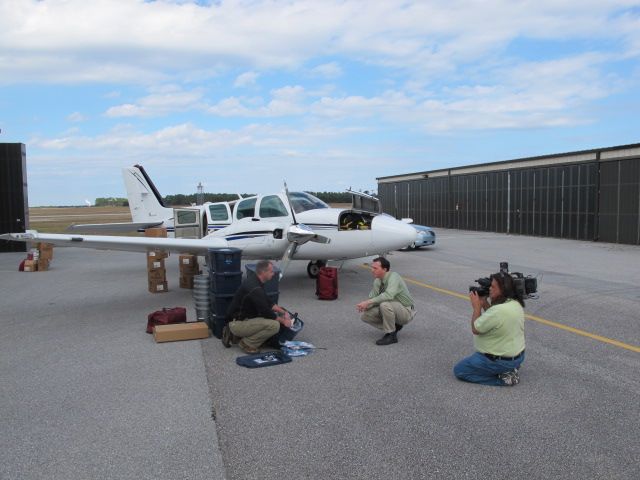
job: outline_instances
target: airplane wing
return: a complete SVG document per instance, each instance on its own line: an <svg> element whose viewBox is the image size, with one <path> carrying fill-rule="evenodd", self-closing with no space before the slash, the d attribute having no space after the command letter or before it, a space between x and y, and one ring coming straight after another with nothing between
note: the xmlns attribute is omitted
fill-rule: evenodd
<svg viewBox="0 0 640 480"><path fill-rule="evenodd" d="M206 254L209 248L223 248L228 247L227 241L220 238L186 239L146 237L102 236L97 235L57 234L39 233L35 231L28 231L24 233L9 233L0 235L0 239L27 242L44 242L59 246L65 246L85 248L139 252L146 252L152 250L162 250L179 253Z"/></svg>
<svg viewBox="0 0 640 480"><path fill-rule="evenodd" d="M115 223L93 224L73 224L67 227L66 231L71 232L129 232L142 230L159 226L163 224L163 221L150 223L148 222L133 222Z"/></svg>

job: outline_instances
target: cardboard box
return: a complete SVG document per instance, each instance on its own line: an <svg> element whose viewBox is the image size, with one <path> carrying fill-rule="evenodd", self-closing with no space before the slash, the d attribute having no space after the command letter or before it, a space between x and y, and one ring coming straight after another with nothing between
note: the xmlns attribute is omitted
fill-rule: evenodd
<svg viewBox="0 0 640 480"><path fill-rule="evenodd" d="M167 231L166 227L158 227L154 228L150 228L145 230L145 236L150 237L167 237Z"/></svg>
<svg viewBox="0 0 640 480"><path fill-rule="evenodd" d="M153 269L148 271L148 278L149 282L155 281L156 283L161 282L166 282L167 278L166 277L166 269L164 268L156 268L158 269Z"/></svg>
<svg viewBox="0 0 640 480"><path fill-rule="evenodd" d="M150 259L152 258L157 260L166 258L169 256L169 252L162 250L152 250L147 252L147 258Z"/></svg>
<svg viewBox="0 0 640 480"><path fill-rule="evenodd" d="M179 256L179 266L181 274L189 274L194 275L198 273L199 266L198 265L197 256L190 254L184 254Z"/></svg>
<svg viewBox="0 0 640 480"><path fill-rule="evenodd" d="M36 260L31 259L27 259L24 263L24 271L27 272L33 272L37 271L38 263Z"/></svg>
<svg viewBox="0 0 640 480"><path fill-rule="evenodd" d="M207 324L204 322L186 322L188 323L183 323L164 325L158 325L154 327L154 338L157 343L175 341L209 338L209 330Z"/></svg>
<svg viewBox="0 0 640 480"><path fill-rule="evenodd" d="M147 270L150 271L160 269L165 269L165 263L164 259L156 259L152 257L147 257Z"/></svg>
<svg viewBox="0 0 640 480"><path fill-rule="evenodd" d="M185 275L181 274L179 278L179 284L180 288L193 289L194 287L194 276L192 275Z"/></svg>
<svg viewBox="0 0 640 480"><path fill-rule="evenodd" d="M168 284L166 280L164 281L157 281L149 280L148 284L148 288L149 292L154 293L163 293L168 291Z"/></svg>
<svg viewBox="0 0 640 480"><path fill-rule="evenodd" d="M39 258L41 259L52 260L53 256L53 244L40 242L37 247L39 252Z"/></svg>

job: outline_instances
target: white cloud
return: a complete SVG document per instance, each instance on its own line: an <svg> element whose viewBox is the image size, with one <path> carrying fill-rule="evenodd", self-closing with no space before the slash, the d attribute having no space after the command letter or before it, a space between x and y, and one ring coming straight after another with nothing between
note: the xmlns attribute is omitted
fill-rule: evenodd
<svg viewBox="0 0 640 480"><path fill-rule="evenodd" d="M169 113L176 112L185 111L202 107L202 100L203 94L202 90L183 91L179 87L173 86L164 86L152 90L151 94L138 100L134 105L129 103L111 107L105 112L105 116L114 118L121 117L151 117L165 115Z"/></svg>
<svg viewBox="0 0 640 480"><path fill-rule="evenodd" d="M249 86L255 84L259 76L259 74L255 72L245 72L237 77L233 85L236 88L240 88Z"/></svg>
<svg viewBox="0 0 640 480"><path fill-rule="evenodd" d="M303 102L306 96L305 88L298 86L286 86L271 91L271 99L265 103L261 98L253 97L229 97L222 100L208 109L209 113L225 117L277 117L295 115L300 115L306 112L307 110Z"/></svg>
<svg viewBox="0 0 640 480"><path fill-rule="evenodd" d="M18 82L25 79L52 82L124 81L149 82L181 75L202 75L204 64L209 66L211 76L219 73L218 66L248 65L258 68L290 68L302 65L307 60L326 55L342 55L367 63L407 70L422 76L455 70L463 63L494 55L516 38L547 39L568 39L619 38L624 40L629 54L638 55L638 16L617 14L624 8L639 4L631 1L564 1L516 2L505 0L473 2L463 0L419 2L400 0L373 2L362 0L303 0L288 2L257 1L217 2L207 5L184 2L141 2L137 0L76 0L37 2L30 0L6 0L0 3L0 43L3 47L0 77L3 82ZM319 66L318 72L337 74L336 65Z"/></svg>
<svg viewBox="0 0 640 480"><path fill-rule="evenodd" d="M83 122L87 120L87 117L79 112L74 112L67 116L67 119L71 122L76 123Z"/></svg>
<svg viewBox="0 0 640 480"><path fill-rule="evenodd" d="M336 62L331 62L323 64L314 67L311 71L312 74L315 75L330 79L334 79L340 77L343 72L341 66Z"/></svg>

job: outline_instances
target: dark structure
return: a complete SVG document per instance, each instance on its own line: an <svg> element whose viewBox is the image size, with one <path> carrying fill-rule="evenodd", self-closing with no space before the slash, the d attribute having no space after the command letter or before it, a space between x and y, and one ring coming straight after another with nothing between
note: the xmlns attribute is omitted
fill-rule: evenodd
<svg viewBox="0 0 640 480"><path fill-rule="evenodd" d="M0 233L23 232L29 227L26 164L26 154L25 145L20 143L0 143ZM25 252L28 244L21 242L0 241L0 252Z"/></svg>
<svg viewBox="0 0 640 480"><path fill-rule="evenodd" d="M399 218L411 217L415 223L437 227L609 242L640 245L640 143L615 147L504 161L485 164L378 178L378 192L384 212Z"/></svg>

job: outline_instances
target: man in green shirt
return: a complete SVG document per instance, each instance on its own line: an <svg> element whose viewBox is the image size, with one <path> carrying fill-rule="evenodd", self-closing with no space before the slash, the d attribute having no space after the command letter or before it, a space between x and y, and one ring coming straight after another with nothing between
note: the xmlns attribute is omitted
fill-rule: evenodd
<svg viewBox="0 0 640 480"><path fill-rule="evenodd" d="M472 307L471 325L476 353L461 360L454 368L454 375L461 380L488 385L513 386L519 383L519 369L525 357L524 318L524 301L516 291L512 277L507 273L500 272L492 275L489 293L490 305L486 297L479 297L477 292L471 292L469 296Z"/></svg>
<svg viewBox="0 0 640 480"><path fill-rule="evenodd" d="M390 272L390 264L388 260L382 257L377 257L372 261L371 270L374 279L373 286L368 299L361 302L356 305L357 310L362 313L361 320L385 332L383 337L376 341L376 345L388 345L398 342L397 333L405 325L411 321L415 315L415 308L413 299L402 277L397 272Z"/></svg>

